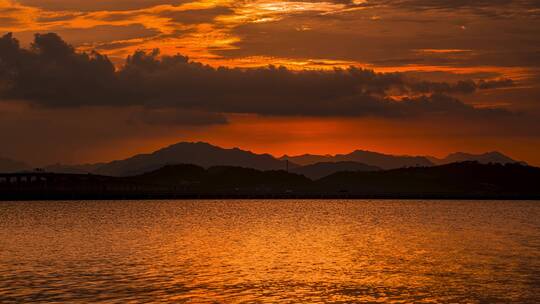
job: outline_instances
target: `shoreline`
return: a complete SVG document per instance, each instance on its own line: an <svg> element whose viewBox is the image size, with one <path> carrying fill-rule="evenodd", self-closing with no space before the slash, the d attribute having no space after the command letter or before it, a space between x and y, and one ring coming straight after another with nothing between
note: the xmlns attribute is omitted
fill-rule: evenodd
<svg viewBox="0 0 540 304"><path fill-rule="evenodd" d="M51 201L62 200L66 201L97 200L116 200L120 201L135 200L258 200L262 199L267 200L500 200L511 200L515 201L540 200L540 195L457 195L429 194L399 195L385 194L343 195L325 194L321 195L311 194L239 194L235 195L231 194L94 194L90 195L70 194L65 193L63 194L21 194L14 195L4 194L0 194L0 202L13 201Z"/></svg>

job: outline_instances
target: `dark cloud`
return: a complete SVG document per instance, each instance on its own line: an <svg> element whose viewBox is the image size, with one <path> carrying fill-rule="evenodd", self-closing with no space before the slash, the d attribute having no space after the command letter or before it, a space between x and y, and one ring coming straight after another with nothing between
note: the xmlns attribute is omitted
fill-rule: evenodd
<svg viewBox="0 0 540 304"><path fill-rule="evenodd" d="M460 80L454 83L440 82L420 81L411 83L408 85L412 88L412 92L426 93L435 92L441 94L445 93L448 94L471 94L478 90L490 89L505 88L514 86L514 81L511 79L504 79L490 80L481 80L477 82L470 80Z"/></svg>
<svg viewBox="0 0 540 304"><path fill-rule="evenodd" d="M4 27L15 26L19 25L20 23L20 21L18 19L10 17L0 17L0 25Z"/></svg>
<svg viewBox="0 0 540 304"><path fill-rule="evenodd" d="M117 71L107 57L94 52L89 54L77 52L56 34L37 34L30 50L22 49L12 35L8 34L0 38L0 98L14 100L26 100L45 107L110 106L142 106L155 109L168 108L216 113L247 113L263 115L292 116L350 116L408 117L426 114L469 115L506 115L511 113L501 110L476 109L446 94L463 94L472 93L477 90L513 85L511 80L446 83L411 80L401 73L376 73L371 70L353 68L328 71L292 71L282 67L274 67L243 69L219 67L215 68L194 62L180 55L158 57L158 51L147 53L139 51L128 57L124 66ZM392 96L415 96L398 100Z"/></svg>
<svg viewBox="0 0 540 304"><path fill-rule="evenodd" d="M515 82L511 79L499 79L497 80L493 80L489 81L481 80L481 81L477 83L477 85L479 89L491 89L502 88L513 87Z"/></svg>
<svg viewBox="0 0 540 304"><path fill-rule="evenodd" d="M442 0L369 0L359 5L366 7L387 7L400 9L417 12L438 11L442 11L455 13L459 19L459 14L466 13L478 16L495 19L510 18L519 18L538 19L540 16L539 8L540 4L537 0L454 0L450 1Z"/></svg>
<svg viewBox="0 0 540 304"><path fill-rule="evenodd" d="M503 0L455 0L451 1L439 0L369 0L363 5L390 5L396 7L404 7L416 9L448 9L471 8L475 8L498 7L517 3L530 2L535 2L533 1L525 1Z"/></svg>
<svg viewBox="0 0 540 304"><path fill-rule="evenodd" d="M231 14L234 12L232 9L225 7L213 7L215 8L203 9L192 10L176 11L165 11L160 13L159 16L163 17L168 18L175 23L188 24L195 24L210 23L218 16Z"/></svg>
<svg viewBox="0 0 540 304"><path fill-rule="evenodd" d="M122 25L102 25L86 28L58 28L53 31L71 44L76 45L109 43L125 40L140 38L149 38L154 37L160 34L158 31L144 27L143 25L134 23L136 24ZM25 32L19 32L14 35L24 41L32 41L35 34L34 30Z"/></svg>
<svg viewBox="0 0 540 304"><path fill-rule="evenodd" d="M37 22L44 23L52 23L62 21L66 21L71 20L83 15L83 13L66 13L66 14L47 16L39 16L36 20Z"/></svg>
<svg viewBox="0 0 540 304"><path fill-rule="evenodd" d="M540 2L536 0L442 0L368 0L361 2L356 2L353 0L332 0L331 2L346 5L350 7L377 8L395 8L415 11L415 12L432 10L437 11L467 11L479 15L490 17L498 17L525 16L536 17L540 16L539 12L534 10L540 8ZM330 2L324 0L314 0L309 2Z"/></svg>
<svg viewBox="0 0 540 304"><path fill-rule="evenodd" d="M123 21L133 19L137 17L145 17L153 15L149 12L145 11L124 11L122 12L107 12L98 17L99 20L114 22L119 21Z"/></svg>
<svg viewBox="0 0 540 304"><path fill-rule="evenodd" d="M203 126L228 124L228 119L224 114L200 111L185 110L174 108L143 108L135 112L128 122L137 124L141 122L145 124L157 126Z"/></svg>
<svg viewBox="0 0 540 304"><path fill-rule="evenodd" d="M97 51L104 50L102 51L110 50L114 50L139 45L140 43L139 41L133 42L135 41L122 41L120 42L115 42L101 43L97 45L95 45L95 50L99 50Z"/></svg>
<svg viewBox="0 0 540 304"><path fill-rule="evenodd" d="M521 16L530 16L535 17L539 14L533 10L540 8L540 2L533 0L454 0L450 1L442 0L369 0L357 6L372 7L377 7L384 6L407 9L416 11L423 10L445 10L449 11L462 10L468 10L473 13L489 17L503 17L520 15Z"/></svg>
<svg viewBox="0 0 540 304"><path fill-rule="evenodd" d="M499 19L466 16L455 11L433 12L420 11L414 14L414 19L409 11L385 8L376 8L351 11L337 19L335 14L290 16L271 22L245 24L234 28L233 33L240 38L233 48L213 51L219 55L231 58L251 56L264 56L288 58L328 58L372 63L377 66L429 65L448 66L479 66L536 67L540 66L540 20L532 20L523 18ZM419 52L426 49L443 52ZM454 52L445 52L443 50L454 50ZM305 27L309 30L297 30Z"/></svg>
<svg viewBox="0 0 540 304"><path fill-rule="evenodd" d="M70 95L66 98L74 99L82 94L88 93L85 89L105 86L106 82L114 78L114 66L106 57L96 53L88 54L79 54L75 52L74 48L66 43L56 34L37 34L30 50L21 49L17 40L13 38L11 34L7 34L0 39L0 81L9 88L5 93L9 96L14 96L32 99L40 99L46 102L52 100L65 93ZM76 94L79 89L81 94ZM73 89L68 86L75 86Z"/></svg>
<svg viewBox="0 0 540 304"><path fill-rule="evenodd" d="M42 8L47 10L64 11L90 11L113 10L129 10L140 9L165 4L176 5L189 2L188 0L113 0L115 1L107 0L91 0L93 1L85 0L18 0L19 3L30 6Z"/></svg>

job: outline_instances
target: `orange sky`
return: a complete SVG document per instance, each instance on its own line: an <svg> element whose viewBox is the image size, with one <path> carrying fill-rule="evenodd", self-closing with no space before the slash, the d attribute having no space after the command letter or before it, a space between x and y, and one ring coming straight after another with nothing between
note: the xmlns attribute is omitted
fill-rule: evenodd
<svg viewBox="0 0 540 304"><path fill-rule="evenodd" d="M407 117L394 117L385 114L353 115L316 115L309 111L279 115L242 110L240 114L232 110L210 112L226 116L228 122L215 124L193 123L193 114L182 109L158 114L166 120L162 123L147 119L148 111L139 108L111 107L101 105L70 108L36 107L24 100L5 100L0 106L0 140L10 143L3 156L40 164L52 162L95 162L127 157L135 153L146 152L183 140L206 141L228 147L238 146L247 149L275 154L336 153L365 149L389 153L443 156L454 151L479 152L498 150L518 159L540 166L540 126L536 123L540 117L540 7L536 1L509 1L504 4L432 1L428 0L386 1L367 0L341 1L203 0L199 1L131 0L104 1L70 0L0 0L0 34L12 31L23 47L29 47L35 33L55 32L80 51L95 50L108 56L120 70L127 56L138 50L160 49L160 55L186 54L193 61L218 66L250 68L271 64L295 70L344 68L355 66L386 73L399 72L411 79L453 83L461 80L490 81L510 78L514 84L508 87L496 87L453 96L465 104L478 108L498 108L516 114L505 118L474 118L450 114Z"/></svg>

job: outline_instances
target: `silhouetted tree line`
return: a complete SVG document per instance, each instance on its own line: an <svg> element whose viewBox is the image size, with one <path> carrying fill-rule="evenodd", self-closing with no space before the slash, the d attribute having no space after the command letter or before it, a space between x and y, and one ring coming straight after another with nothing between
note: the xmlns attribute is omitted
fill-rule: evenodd
<svg viewBox="0 0 540 304"><path fill-rule="evenodd" d="M0 191L2 199L93 198L228 198L242 197L311 198L327 197L374 198L470 198L513 199L540 198L540 168L517 164L482 164L475 162L464 162L432 167L413 167L382 171L365 172L361 171L339 172L317 180L312 180L302 175L279 170L263 171L248 168L221 166L206 168L190 164L171 165L140 175L128 177L115 177L63 174L61 178L54 178L54 174L49 174L48 182L41 179L32 180L15 183L0 182Z"/></svg>

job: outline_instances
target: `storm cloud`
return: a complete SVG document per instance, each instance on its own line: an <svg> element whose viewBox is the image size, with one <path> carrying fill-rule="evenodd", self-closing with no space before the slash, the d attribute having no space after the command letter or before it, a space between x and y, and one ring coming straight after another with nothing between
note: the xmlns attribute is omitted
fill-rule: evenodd
<svg viewBox="0 0 540 304"><path fill-rule="evenodd" d="M22 100L46 107L111 106L142 106L150 108L169 108L216 113L239 113L280 116L347 117L373 116L384 117L411 117L427 114L468 115L512 115L505 110L477 109L456 99L452 94L469 94L478 90L509 86L513 85L513 81L509 79L473 81L463 81L452 83L417 81L408 78L402 73L377 73L371 70L356 68L336 69L332 71L312 70L293 71L286 68L273 66L245 69L221 67L217 68L190 61L182 55L160 57L157 50L150 53L139 51L128 57L123 67L116 69L107 57L96 52L80 53L55 34L36 34L30 49L21 48L17 40L9 33L0 39L0 98L7 100Z"/></svg>

